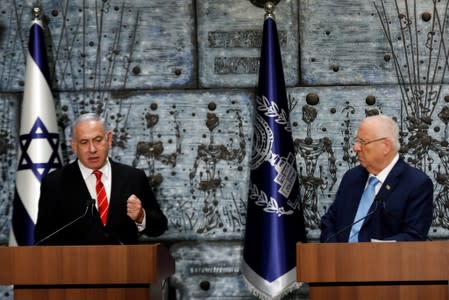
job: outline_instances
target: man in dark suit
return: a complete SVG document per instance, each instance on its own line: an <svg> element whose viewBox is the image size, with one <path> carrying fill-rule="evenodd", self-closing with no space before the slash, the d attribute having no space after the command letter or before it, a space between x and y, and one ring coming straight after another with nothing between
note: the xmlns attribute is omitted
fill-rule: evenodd
<svg viewBox="0 0 449 300"><path fill-rule="evenodd" d="M96 114L91 113L80 116L73 124L71 146L77 157L75 161L50 173L42 180L41 187L37 223L35 227L35 240L37 244L57 244L61 245L74 244L82 245L87 244L128 244L137 243L140 235L159 236L167 229L167 220L158 205L143 171L111 160L108 156L112 141L112 132L106 129L105 121ZM94 173L97 169L102 173L98 180Z"/></svg>
<svg viewBox="0 0 449 300"><path fill-rule="evenodd" d="M432 222L433 204L433 184L430 178L423 172L409 165L399 157L398 152L400 148L399 139L399 130L395 121L389 117L382 115L365 118L360 125L354 142L353 149L357 154L360 165L346 172L342 179L334 201L322 218L320 223L321 231L320 242L368 242L374 240L391 240L402 241L425 240ZM361 198L368 183L368 178L375 176L373 201L365 213L359 214Z"/></svg>

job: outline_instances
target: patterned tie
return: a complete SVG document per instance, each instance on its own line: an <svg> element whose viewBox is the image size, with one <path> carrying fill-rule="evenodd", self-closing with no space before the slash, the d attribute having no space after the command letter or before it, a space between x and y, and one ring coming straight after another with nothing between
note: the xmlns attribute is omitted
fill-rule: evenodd
<svg viewBox="0 0 449 300"><path fill-rule="evenodd" d="M96 170L93 172L96 177L96 187L97 201L98 209L103 225L106 225L106 223L108 215L108 202L106 193L105 188L101 180L102 172L98 170Z"/></svg>
<svg viewBox="0 0 449 300"><path fill-rule="evenodd" d="M349 239L349 242L358 242L358 235L364 220L361 219L366 216L374 200L375 196L375 188L379 180L375 176L371 176L368 181L368 185L362 195L356 215L354 219L355 224L352 226ZM357 220L360 220L358 223Z"/></svg>

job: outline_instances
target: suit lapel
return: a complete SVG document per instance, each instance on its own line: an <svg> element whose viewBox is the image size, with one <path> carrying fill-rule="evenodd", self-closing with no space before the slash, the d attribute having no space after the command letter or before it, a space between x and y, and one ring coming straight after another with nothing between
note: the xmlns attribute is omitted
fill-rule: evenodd
<svg viewBox="0 0 449 300"><path fill-rule="evenodd" d="M403 172L405 165L401 158L399 159L390 172L382 185L380 190L379 191L377 196L382 202L387 200L389 198L389 194L396 188L399 178L399 175Z"/></svg>
<svg viewBox="0 0 449 300"><path fill-rule="evenodd" d="M122 175L121 177L120 167L110 159L111 171L111 190L109 202L109 215L108 219L107 224L110 224L110 220L120 220L118 214L125 209L120 206L126 206L126 199L124 199L122 194L123 190L121 186L124 179Z"/></svg>
<svg viewBox="0 0 449 300"><path fill-rule="evenodd" d="M68 193L79 201L86 201L92 198L84 180L81 172L78 165L77 160L76 162L71 163L69 168L66 169L68 181L69 189Z"/></svg>
<svg viewBox="0 0 449 300"><path fill-rule="evenodd" d="M349 184L349 194L344 198L351 199L357 199L354 201L345 201L344 208L347 213L345 213L346 218L345 223L349 224L353 222L358 208L361 197L363 193L368 176L368 172L360 166L358 166L358 171L354 174L353 179ZM348 233L349 236L349 230Z"/></svg>

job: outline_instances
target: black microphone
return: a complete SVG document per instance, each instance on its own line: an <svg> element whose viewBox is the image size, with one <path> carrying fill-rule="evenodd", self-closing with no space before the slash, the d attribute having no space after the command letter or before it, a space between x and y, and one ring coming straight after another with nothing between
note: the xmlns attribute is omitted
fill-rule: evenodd
<svg viewBox="0 0 449 300"><path fill-rule="evenodd" d="M336 232L328 237L325 241L325 242L329 242L329 240L333 238L354 225L364 220L370 216L371 215L375 213L378 207L378 205L379 201L377 195L374 200L375 206L373 210L368 213L364 216L347 225L340 229Z"/></svg>
<svg viewBox="0 0 449 300"><path fill-rule="evenodd" d="M58 229L50 234L41 239L35 243L36 246L41 244L55 235L62 231L76 222L86 216L89 210L89 208L92 208L95 203L95 200L93 199L88 199L86 202L86 206L85 211L81 215L76 218Z"/></svg>
<svg viewBox="0 0 449 300"><path fill-rule="evenodd" d="M433 240L426 235L424 235L421 233L414 227L407 223L403 220L401 220L401 225L405 225L407 229L411 230L414 233L422 240L427 241L431 241ZM386 208L386 204L384 199L381 199L380 202L381 202L382 212L384 212L388 217L388 218L393 220L396 219Z"/></svg>

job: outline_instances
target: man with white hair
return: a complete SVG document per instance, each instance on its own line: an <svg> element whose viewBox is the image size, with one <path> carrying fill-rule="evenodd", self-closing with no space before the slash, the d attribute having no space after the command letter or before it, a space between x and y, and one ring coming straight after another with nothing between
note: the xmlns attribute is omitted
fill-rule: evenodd
<svg viewBox="0 0 449 300"><path fill-rule="evenodd" d="M374 240L391 240L402 241L425 240L432 222L433 206L433 184L431 179L423 172L407 164L398 154L400 147L398 126L392 118L384 115L369 116L361 122L352 148L357 154L360 165L346 172L342 179L334 201L322 218L320 224L321 231L320 242L368 242Z"/></svg>

